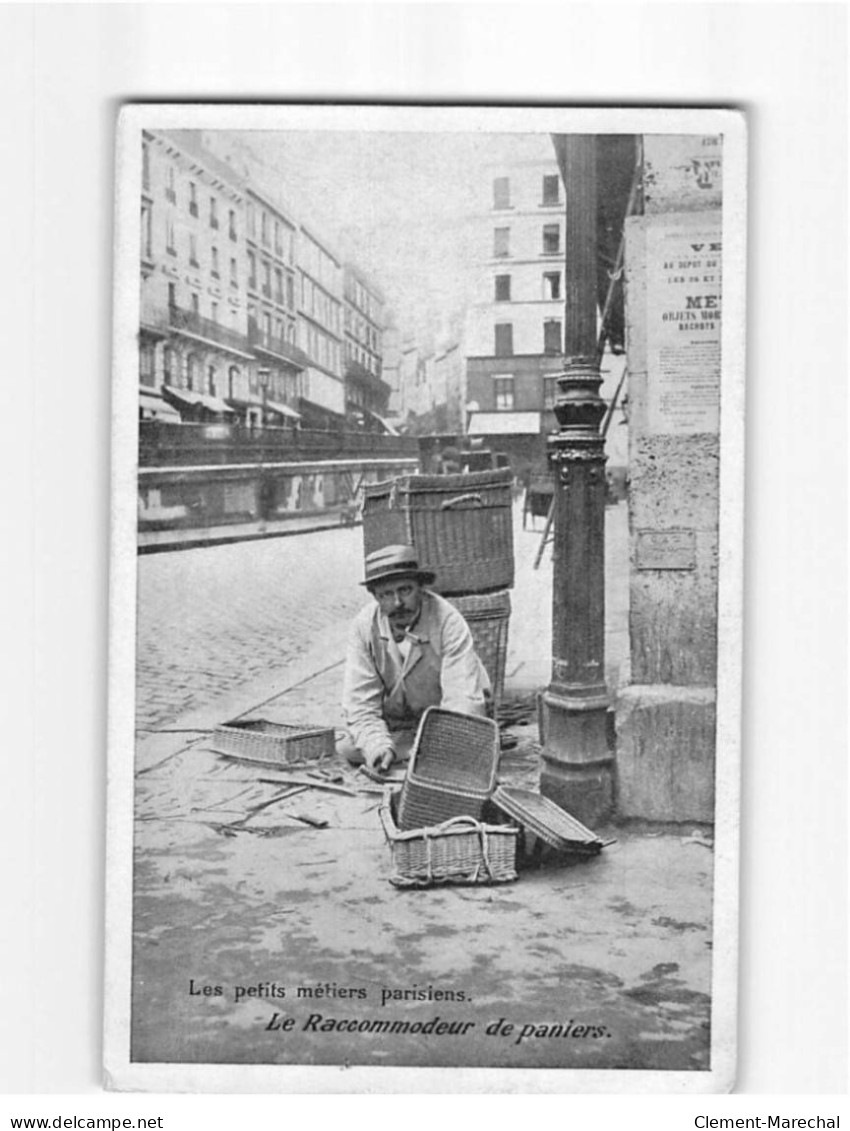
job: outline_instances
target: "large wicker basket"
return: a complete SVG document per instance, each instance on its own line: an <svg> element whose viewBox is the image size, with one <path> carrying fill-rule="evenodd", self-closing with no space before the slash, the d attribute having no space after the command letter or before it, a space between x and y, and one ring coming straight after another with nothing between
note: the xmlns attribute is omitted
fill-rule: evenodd
<svg viewBox="0 0 850 1131"><path fill-rule="evenodd" d="M512 826L487 824L468 816L456 817L440 825L402 832L396 825L395 814L399 791L387 789L384 794L379 816L391 851L393 870L390 881L394 886L423 888L444 884L494 884L516 880L516 848L518 829Z"/></svg>
<svg viewBox="0 0 850 1131"><path fill-rule="evenodd" d="M400 791L398 810L398 826L405 831L439 824L460 816L479 818L495 786L499 755L499 734L497 724L489 719L431 706L425 711L420 721L405 780Z"/></svg>
<svg viewBox="0 0 850 1131"><path fill-rule="evenodd" d="M447 598L463 615L471 631L475 649L489 676L495 707L498 708L504 693L509 621L511 610L510 594L506 589L495 593Z"/></svg>
<svg viewBox="0 0 850 1131"><path fill-rule="evenodd" d="M238 759L262 765L296 765L318 761L333 756L335 748L335 731L331 728L307 725L280 724L261 719L231 721L214 728L210 740L210 747L214 752Z"/></svg>
<svg viewBox="0 0 850 1131"><path fill-rule="evenodd" d="M434 589L443 594L481 593L511 587L514 582L514 567L511 489L512 475L509 469L442 476L411 475L365 486L362 512L365 555L391 544L414 544L420 565L437 573Z"/></svg>

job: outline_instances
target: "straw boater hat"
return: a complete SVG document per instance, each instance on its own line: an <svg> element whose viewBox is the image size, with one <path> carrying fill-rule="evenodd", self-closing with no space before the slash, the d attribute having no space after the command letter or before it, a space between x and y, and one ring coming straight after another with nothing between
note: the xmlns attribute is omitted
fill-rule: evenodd
<svg viewBox="0 0 850 1131"><path fill-rule="evenodd" d="M412 545L390 545L370 553L365 560L365 578L361 584L371 589L374 585L392 578L415 576L423 585L432 585L437 575L433 572L419 567L415 549Z"/></svg>

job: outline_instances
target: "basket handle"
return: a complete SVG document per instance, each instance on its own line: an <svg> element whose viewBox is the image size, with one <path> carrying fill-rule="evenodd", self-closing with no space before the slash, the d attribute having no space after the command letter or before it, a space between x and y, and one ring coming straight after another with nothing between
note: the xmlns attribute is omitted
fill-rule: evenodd
<svg viewBox="0 0 850 1131"><path fill-rule="evenodd" d="M451 499L446 500L441 503L441 510L448 510L455 506L464 502L475 502L480 508L484 505L480 494L472 493L466 493Z"/></svg>
<svg viewBox="0 0 850 1131"><path fill-rule="evenodd" d="M447 830L453 827L468 826L480 830L483 826L475 817L468 815L460 815L443 822L439 827L440 830Z"/></svg>

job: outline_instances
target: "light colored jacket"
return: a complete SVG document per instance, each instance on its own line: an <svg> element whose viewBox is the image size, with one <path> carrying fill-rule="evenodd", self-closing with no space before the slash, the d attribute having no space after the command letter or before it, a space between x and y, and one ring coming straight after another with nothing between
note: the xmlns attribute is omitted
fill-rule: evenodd
<svg viewBox="0 0 850 1131"><path fill-rule="evenodd" d="M390 732L415 728L425 708L433 705L482 716L485 712L485 693L491 688L486 672L474 649L470 630L462 615L445 598L425 589L419 620L407 634L411 647L405 662L393 645L388 621L376 601L362 610L354 620L348 643L343 690L343 708L350 733L357 746L367 756L385 751L390 745Z"/></svg>

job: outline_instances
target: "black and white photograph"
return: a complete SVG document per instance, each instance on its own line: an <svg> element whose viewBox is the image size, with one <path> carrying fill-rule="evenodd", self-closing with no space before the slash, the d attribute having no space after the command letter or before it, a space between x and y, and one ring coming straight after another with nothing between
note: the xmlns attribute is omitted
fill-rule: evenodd
<svg viewBox="0 0 850 1131"><path fill-rule="evenodd" d="M745 123L740 113L302 106L270 108L137 105L123 109L119 129L114 416L106 1073L114 1088L286 1086L286 1069L349 1069L361 1087L383 1069L472 1069L556 1074L575 1090L725 1091L734 1075L743 422Z"/></svg>

